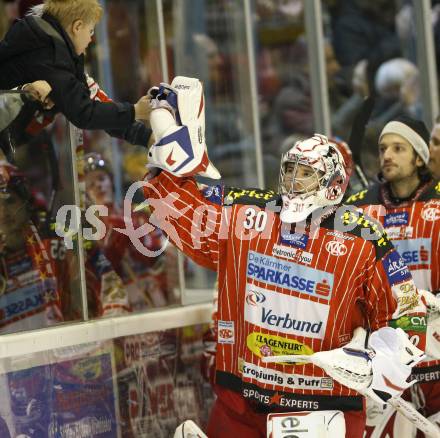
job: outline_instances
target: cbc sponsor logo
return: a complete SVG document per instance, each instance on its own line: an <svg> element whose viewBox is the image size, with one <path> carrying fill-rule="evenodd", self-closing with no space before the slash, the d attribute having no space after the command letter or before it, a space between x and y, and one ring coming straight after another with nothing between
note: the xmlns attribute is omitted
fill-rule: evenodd
<svg viewBox="0 0 440 438"><path fill-rule="evenodd" d="M248 293L246 297L246 301L248 305L256 306L258 304L263 303L266 299L265 295L259 291L253 290L249 292Z"/></svg>
<svg viewBox="0 0 440 438"><path fill-rule="evenodd" d="M333 240L328 242L327 242L325 246L326 249L331 255L336 256L342 256L346 254L347 252L347 248L345 244L344 243Z"/></svg>

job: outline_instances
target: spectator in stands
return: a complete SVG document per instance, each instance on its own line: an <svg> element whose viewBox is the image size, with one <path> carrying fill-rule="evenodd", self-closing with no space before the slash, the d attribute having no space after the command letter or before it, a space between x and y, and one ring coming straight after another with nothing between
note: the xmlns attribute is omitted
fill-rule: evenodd
<svg viewBox="0 0 440 438"><path fill-rule="evenodd" d="M373 2L366 0L341 0L337 2L331 2L329 9L331 16L332 41L337 59L344 70L347 80L351 82L351 72L362 59L366 61L368 79L371 84L377 69L384 61L401 55L400 42L395 30L394 22L396 11L395 3L387 0L377 0Z"/></svg>
<svg viewBox="0 0 440 438"><path fill-rule="evenodd" d="M24 105L29 99L39 101L45 108L49 109L53 107L53 103L48 96L51 91L50 85L45 81L36 81L32 83L19 86L20 90L26 92L22 94L8 93L0 94L0 131L8 127L13 120L17 117Z"/></svg>
<svg viewBox="0 0 440 438"><path fill-rule="evenodd" d="M92 39L94 28L102 14L102 9L97 0L45 0L44 4L33 7L31 14L20 20L16 21L0 43L0 88L8 89L37 80L46 80L52 88L49 96L55 104L53 111L62 112L73 124L82 129L98 129L111 130L110 134L125 139L134 144L146 145L151 133L142 123L134 121L148 119L150 110L148 99L144 96L135 104L92 99L84 70L84 54Z"/></svg>

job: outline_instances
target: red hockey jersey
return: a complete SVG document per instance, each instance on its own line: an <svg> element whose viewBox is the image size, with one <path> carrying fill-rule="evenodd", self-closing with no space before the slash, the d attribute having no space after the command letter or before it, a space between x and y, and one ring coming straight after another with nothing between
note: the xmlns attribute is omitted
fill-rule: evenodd
<svg viewBox="0 0 440 438"><path fill-rule="evenodd" d="M201 265L217 271L219 288L217 326L218 344L216 363L216 384L240 393L244 398L265 409L318 410L332 409L351 410L362 409L362 398L355 392L333 380L319 368L310 364L265 364L260 360L265 355L305 354L338 348L350 341L354 328L362 326L374 331L405 315L425 317L425 307L415 287L409 271L380 226L359 212L329 207L317 222L286 227L280 221L278 211L279 197L275 192L256 189L239 189L216 186L200 190L193 178L176 178L164 171L146 183L145 194L154 211L153 224L158 223L177 247ZM425 326L419 325L410 334L420 337L420 347L424 348ZM374 237L368 241L366 234Z"/></svg>
<svg viewBox="0 0 440 438"><path fill-rule="evenodd" d="M440 292L440 182L430 182L421 186L411 198L403 202L395 203L390 194L390 190L387 184L375 185L370 189L362 191L351 196L347 199L347 203L352 204L363 209L367 214L376 218L382 223L389 237L411 271L415 283L418 288L428 290L436 293ZM440 361L425 362L414 371L420 381L430 381L439 380L440 370ZM418 324L418 319L410 320L405 318L396 321L397 326L405 326L412 325L414 321Z"/></svg>

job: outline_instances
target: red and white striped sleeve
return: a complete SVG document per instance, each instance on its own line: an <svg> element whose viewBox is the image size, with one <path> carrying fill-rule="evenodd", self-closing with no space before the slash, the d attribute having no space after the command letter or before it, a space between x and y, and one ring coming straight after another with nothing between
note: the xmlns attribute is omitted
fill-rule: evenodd
<svg viewBox="0 0 440 438"><path fill-rule="evenodd" d="M426 306L412 278L411 273L398 253L390 244L391 249L384 255L378 257L367 275L368 279L367 283L368 297L367 303L369 314L370 328L374 331L387 325L396 328L401 327L420 349L424 350L426 341Z"/></svg>
<svg viewBox="0 0 440 438"><path fill-rule="evenodd" d="M162 229L174 245L198 264L216 271L219 257L219 232L222 214L221 202L212 202L201 192L194 178L190 177L176 177L166 171L162 171L152 179L147 180L148 185L144 187L144 194L152 209L155 220L159 223L150 222Z"/></svg>

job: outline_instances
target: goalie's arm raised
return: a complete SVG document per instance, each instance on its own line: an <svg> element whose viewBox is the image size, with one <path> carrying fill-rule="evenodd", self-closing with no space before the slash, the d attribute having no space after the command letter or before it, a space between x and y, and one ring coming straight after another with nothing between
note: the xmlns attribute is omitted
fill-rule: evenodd
<svg viewBox="0 0 440 438"><path fill-rule="evenodd" d="M222 214L221 199L222 186L208 187L208 192L200 190L193 177L177 177L166 171L161 171L154 169L158 174L150 179L146 178L146 185L144 189L144 194L153 211L150 222L164 231L174 245L198 264L204 267L215 270L217 269L219 249L219 232Z"/></svg>

